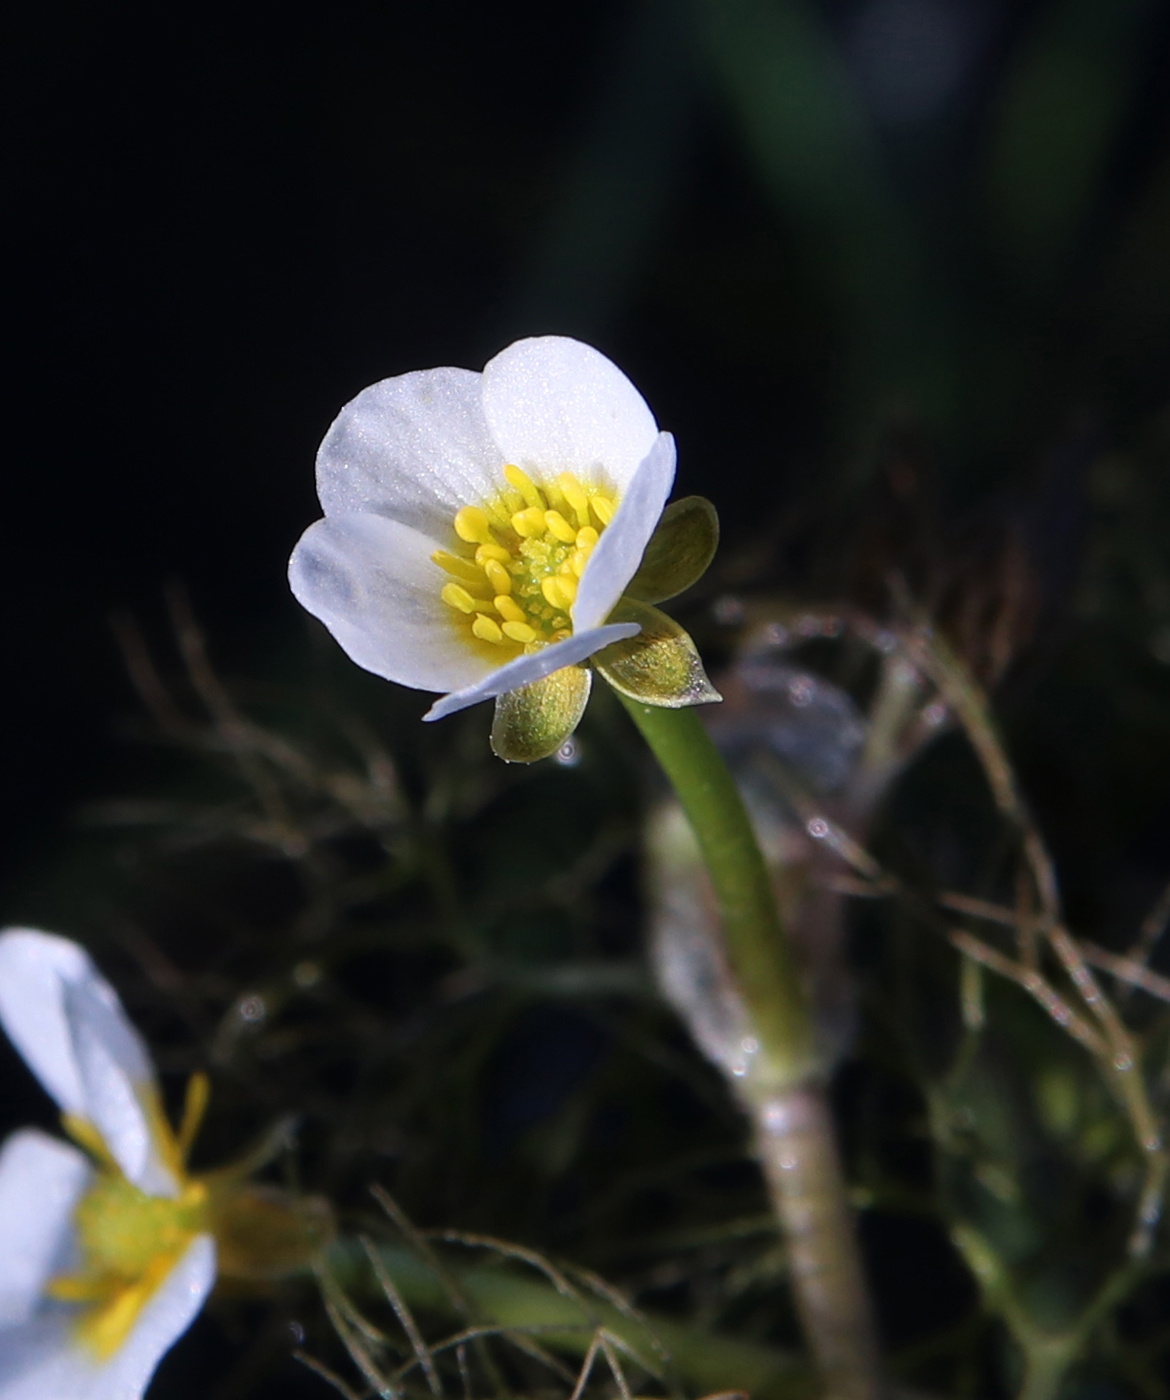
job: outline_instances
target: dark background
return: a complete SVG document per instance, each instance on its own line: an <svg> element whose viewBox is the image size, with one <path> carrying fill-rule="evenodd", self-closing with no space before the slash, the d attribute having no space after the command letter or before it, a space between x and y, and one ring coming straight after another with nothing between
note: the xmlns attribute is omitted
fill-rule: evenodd
<svg viewBox="0 0 1170 1400"><path fill-rule="evenodd" d="M1060 444L1124 442L1162 408L1168 359L1170 180L1166 143L1170 6L1150 0L836 0L832 2L600 0L574 5L387 2L299 10L201 6L157 10L78 4L24 6L10 34L6 157L9 384L1 570L6 700L0 852L11 871L120 760L108 737L128 697L106 618L127 606L161 629L161 585L182 577L228 667L264 671L306 634L283 580L288 550L313 515L312 453L340 404L380 376L445 362L476 367L517 334L563 331L594 340L628 371L681 444L680 487L715 494L733 546L811 493L822 524L859 499L881 464L876 445L892 421L915 428L948 511L1031 481Z"/></svg>

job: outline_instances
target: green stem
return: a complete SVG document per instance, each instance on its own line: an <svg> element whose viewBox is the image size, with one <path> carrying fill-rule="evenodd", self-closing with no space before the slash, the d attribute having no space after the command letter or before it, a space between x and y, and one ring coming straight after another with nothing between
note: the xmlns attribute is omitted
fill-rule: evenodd
<svg viewBox="0 0 1170 1400"><path fill-rule="evenodd" d="M724 762L694 708L671 709L651 706L619 696L672 784L699 843L719 906L726 954L760 1046L744 1088L752 1098L770 1095L807 1081L817 1070L811 1017L793 953L781 927L770 878L741 796Z"/></svg>
<svg viewBox="0 0 1170 1400"><path fill-rule="evenodd" d="M786 1242L797 1309L827 1397L837 1400L874 1400L878 1392L878 1361L871 1313L821 1070L815 1051L813 1025L797 965L781 925L769 872L739 791L694 708L659 709L622 697L623 702L673 785L700 847L720 912L725 954L758 1047L744 1074L734 1080L734 1089L753 1120L756 1153Z"/></svg>

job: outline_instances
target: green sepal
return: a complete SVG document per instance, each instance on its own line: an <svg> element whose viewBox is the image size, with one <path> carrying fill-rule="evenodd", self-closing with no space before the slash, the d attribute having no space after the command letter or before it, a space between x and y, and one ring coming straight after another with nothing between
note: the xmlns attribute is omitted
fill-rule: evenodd
<svg viewBox="0 0 1170 1400"><path fill-rule="evenodd" d="M608 622L638 622L643 630L636 636L613 644L591 657L592 665L614 689L626 697L652 706L675 709L719 701L723 699L710 683L695 645L689 634L674 620L657 609L639 600L623 597L608 618Z"/></svg>
<svg viewBox="0 0 1170 1400"><path fill-rule="evenodd" d="M497 697L491 735L491 746L496 755L506 762L529 763L556 753L578 726L591 691L592 673L584 666L574 665L556 671L540 680Z"/></svg>
<svg viewBox="0 0 1170 1400"><path fill-rule="evenodd" d="M716 510L711 502L700 496L689 496L673 502L666 507L647 546L638 570L625 591L627 596L651 604L662 602L682 592L698 581L710 564L718 546L719 526Z"/></svg>

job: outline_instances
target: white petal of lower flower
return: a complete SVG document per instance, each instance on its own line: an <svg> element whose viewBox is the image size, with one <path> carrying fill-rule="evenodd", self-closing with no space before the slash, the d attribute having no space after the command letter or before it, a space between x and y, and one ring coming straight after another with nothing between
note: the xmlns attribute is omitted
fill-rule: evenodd
<svg viewBox="0 0 1170 1400"><path fill-rule="evenodd" d="M390 377L364 390L343 409L325 436L317 457L317 490L326 515L363 511L395 519L448 544L453 537L452 519L459 508L499 492L503 459L490 434L482 406L479 374L463 369L441 368Z"/></svg>
<svg viewBox="0 0 1170 1400"><path fill-rule="evenodd" d="M475 684L492 670L492 660L480 656L456 632L451 611L440 596L445 577L429 556L437 547L435 540L406 525L376 515L349 513L329 516L312 524L302 537L290 559L289 578L294 595L305 609L321 620L353 661L372 673L413 688L447 691Z"/></svg>
<svg viewBox="0 0 1170 1400"><path fill-rule="evenodd" d="M659 430L651 411L632 383L609 359L591 347L573 339L553 336L519 340L492 359L483 370L483 405L488 424L505 460L518 466L538 481L552 479L565 470L624 490L653 444Z"/></svg>
<svg viewBox="0 0 1170 1400"><path fill-rule="evenodd" d="M674 438L670 433L659 433L637 470L619 505L612 522L602 535L585 568L571 612L574 629L590 629L604 621L636 572L671 491L675 474L676 452Z"/></svg>
<svg viewBox="0 0 1170 1400"><path fill-rule="evenodd" d="M64 983L96 974L88 955L73 941L32 929L11 927L0 933L0 1024L38 1079L64 1112L84 1114L84 1093L64 1007Z"/></svg>
<svg viewBox="0 0 1170 1400"><path fill-rule="evenodd" d="M96 1357L75 1335L73 1309L54 1307L28 1325L0 1331L0 1400L140 1400L162 1357L191 1324L209 1294L215 1278L215 1245L210 1235L197 1236L138 1317L130 1335L113 1356L103 1360Z"/></svg>
<svg viewBox="0 0 1170 1400"><path fill-rule="evenodd" d="M635 635L641 630L639 624L612 624L578 633L566 639L497 668L483 681L457 692L445 696L434 704L423 718L428 721L437 720L486 699L491 698L532 683L564 667L579 663L612 643Z"/></svg>
<svg viewBox="0 0 1170 1400"><path fill-rule="evenodd" d="M85 1093L85 1116L97 1129L127 1179L150 1195L177 1196L180 1185L155 1148L153 1113L158 1113L157 1092L153 1071L141 1041L127 1021L112 990L102 981L90 979L66 987L65 1004Z"/></svg>
<svg viewBox="0 0 1170 1400"><path fill-rule="evenodd" d="M36 930L14 929L0 934L0 1022L35 1073L63 1110L97 1126L128 1178L151 1193L171 1195L178 1190L176 1181L154 1150L151 1116L157 1093L152 1063L143 1041L127 1019L116 994L81 947L70 940Z"/></svg>
<svg viewBox="0 0 1170 1400"><path fill-rule="evenodd" d="M93 1173L88 1158L77 1149L32 1128L15 1133L0 1147L0 1330L30 1319L48 1278L67 1264L67 1243L72 1237L72 1212Z"/></svg>

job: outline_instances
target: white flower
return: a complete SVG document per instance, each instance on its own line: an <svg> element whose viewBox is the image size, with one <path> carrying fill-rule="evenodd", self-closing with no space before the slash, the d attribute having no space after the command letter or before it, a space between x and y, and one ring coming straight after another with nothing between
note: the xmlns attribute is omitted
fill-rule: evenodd
<svg viewBox="0 0 1170 1400"><path fill-rule="evenodd" d="M186 1176L183 1161L202 1095L188 1095L196 1110L176 1139L165 1119L149 1055L113 992L78 944L30 929L9 929L0 934L0 1023L61 1110L65 1127L86 1152L34 1130L17 1131L0 1148L0 1400L139 1400L161 1358L196 1316L215 1280L217 1250L203 1219L206 1189Z"/></svg>
<svg viewBox="0 0 1170 1400"><path fill-rule="evenodd" d="M673 484L676 449L630 381L601 353L570 338L548 337L517 341L490 361L481 374L451 367L409 373L373 384L346 406L327 433L317 457L317 486L325 516L306 531L290 559L290 585L299 602L326 625L352 660L375 674L413 688L449 692L429 710L429 720L530 684L640 631L637 623L603 624L638 568Z"/></svg>

